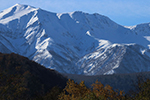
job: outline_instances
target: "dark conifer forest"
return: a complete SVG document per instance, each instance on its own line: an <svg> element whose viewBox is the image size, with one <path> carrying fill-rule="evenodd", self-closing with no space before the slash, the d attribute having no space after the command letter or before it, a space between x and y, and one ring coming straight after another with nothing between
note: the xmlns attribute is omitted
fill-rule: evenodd
<svg viewBox="0 0 150 100"><path fill-rule="evenodd" d="M115 90L109 85L103 85L101 82L97 81L91 85L91 89L84 84L84 80L79 83L77 83L70 79L68 79L63 76L54 70L48 69L32 61L27 58L14 53L8 54L4 54L0 53L0 100L129 100L149 100L150 90L150 80L146 79L142 80L142 78L139 78L138 83L134 85L136 89L129 93L125 93L124 90Z"/></svg>
<svg viewBox="0 0 150 100"><path fill-rule="evenodd" d="M48 69L38 64L33 61L28 60L30 59L18 55L13 53L11 54L0 54L0 100L17 100L15 99L21 100L25 99L28 100L34 98L38 98L43 96L44 95L51 89L55 86L58 88L64 88L67 81L68 80L60 75L60 74L53 70Z"/></svg>

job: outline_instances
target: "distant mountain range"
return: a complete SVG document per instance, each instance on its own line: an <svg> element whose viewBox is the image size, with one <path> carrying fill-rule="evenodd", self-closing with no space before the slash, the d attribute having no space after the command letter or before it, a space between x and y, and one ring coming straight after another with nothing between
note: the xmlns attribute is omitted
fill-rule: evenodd
<svg viewBox="0 0 150 100"><path fill-rule="evenodd" d="M1 12L0 13L0 52L5 53L11 53L13 52L29 58L30 59L48 68L57 70L61 73L75 74L90 75L104 75L108 74L129 73L150 71L150 23L147 23L129 27L125 26L119 25L107 17L96 13L94 14L90 14L79 11L68 13L54 13L43 10L39 8L32 7L27 5L17 4Z"/></svg>

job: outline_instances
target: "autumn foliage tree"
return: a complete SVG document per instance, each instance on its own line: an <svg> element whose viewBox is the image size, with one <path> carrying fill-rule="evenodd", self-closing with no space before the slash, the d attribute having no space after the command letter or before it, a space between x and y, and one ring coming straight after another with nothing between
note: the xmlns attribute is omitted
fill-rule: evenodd
<svg viewBox="0 0 150 100"><path fill-rule="evenodd" d="M69 79L68 83L67 81L67 86L64 88L63 93L60 94L59 97L60 100L109 100L107 99L113 100L111 99L115 100L113 99L119 100L124 99L124 95L123 91L114 91L112 87L108 85L104 86L104 85L97 81L93 84L92 85L93 88L91 89L86 87L84 83L84 81L80 81L82 82L78 84L74 82L75 81Z"/></svg>
<svg viewBox="0 0 150 100"><path fill-rule="evenodd" d="M80 84L75 83L73 80L69 79L66 86L61 94L60 93L59 99L62 100L78 100L79 98L83 98L87 95L86 94L90 92L90 91L85 85L83 80Z"/></svg>
<svg viewBox="0 0 150 100"><path fill-rule="evenodd" d="M124 92L122 91L117 91L119 90L114 91L112 87L109 85L104 86L100 81L99 83L97 79L96 82L92 84L92 88L93 86L92 91L94 93L98 99L103 100L112 99L110 100L114 99L113 100L115 99L120 100L120 99L124 99Z"/></svg>

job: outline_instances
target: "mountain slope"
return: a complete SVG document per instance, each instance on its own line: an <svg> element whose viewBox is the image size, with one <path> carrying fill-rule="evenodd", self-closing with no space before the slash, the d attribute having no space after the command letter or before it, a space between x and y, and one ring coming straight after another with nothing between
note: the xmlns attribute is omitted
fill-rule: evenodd
<svg viewBox="0 0 150 100"><path fill-rule="evenodd" d="M80 71L83 75L83 73L89 75L98 75L102 74L102 75L118 73L120 74L125 73L142 72L149 71L150 69L149 64L150 66L150 61L149 56L146 55L147 52L150 52L150 50L146 49L143 47L139 45L135 44L127 45L122 45L116 44L111 47L110 46L107 50L101 49L97 51L86 55L78 62Z"/></svg>
<svg viewBox="0 0 150 100"><path fill-rule="evenodd" d="M92 75L103 74L107 74L120 73L116 70L123 70L122 73L145 71L149 70L149 66L150 54L150 44L149 33L141 34L138 30L138 24L137 29L135 28L130 29L123 26L119 25L111 20L105 16L97 14L90 14L79 11L68 13L54 13L48 12L39 8L35 8L27 5L16 4L0 13L0 52L7 53L14 52L27 57L49 68L54 69L62 73L81 74ZM133 68L129 71L124 69L128 67L130 63L135 61L133 56L129 61L126 55L131 55L128 53L136 54L135 58L137 58L136 60L140 60L140 66L138 63L133 65L139 69L137 70ZM147 31L150 27L146 27ZM137 51L131 53L132 50ZM144 25L139 25L140 28ZM135 49L138 48L138 50Z"/></svg>

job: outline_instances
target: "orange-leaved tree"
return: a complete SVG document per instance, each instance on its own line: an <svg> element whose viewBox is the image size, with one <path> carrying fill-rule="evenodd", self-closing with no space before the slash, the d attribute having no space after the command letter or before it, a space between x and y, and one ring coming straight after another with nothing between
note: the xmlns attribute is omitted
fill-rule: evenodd
<svg viewBox="0 0 150 100"><path fill-rule="evenodd" d="M109 85L104 86L101 82L96 81L96 82L92 84L92 89L86 87L84 83L84 81L80 81L82 82L78 84L74 82L75 81L69 79L66 86L61 94L59 95L59 99L62 100L109 100L107 99L113 100L111 99L115 100L113 99L117 100L121 100L124 99L124 92L122 91L114 91L112 87Z"/></svg>
<svg viewBox="0 0 150 100"><path fill-rule="evenodd" d="M80 81L82 82L78 84L73 81L74 80L69 79L65 88L64 87L63 93L60 94L59 99L62 100L78 100L79 98L83 98L87 95L86 94L90 92L90 89L89 89L85 86L84 81Z"/></svg>
<svg viewBox="0 0 150 100"><path fill-rule="evenodd" d="M96 82L92 84L92 88L93 86L92 91L94 93L97 98L101 100L102 98L102 100L111 99L120 99L118 100L123 99L124 99L124 92L122 91L114 91L112 87L109 85L104 86L102 83L97 80L96 81Z"/></svg>

